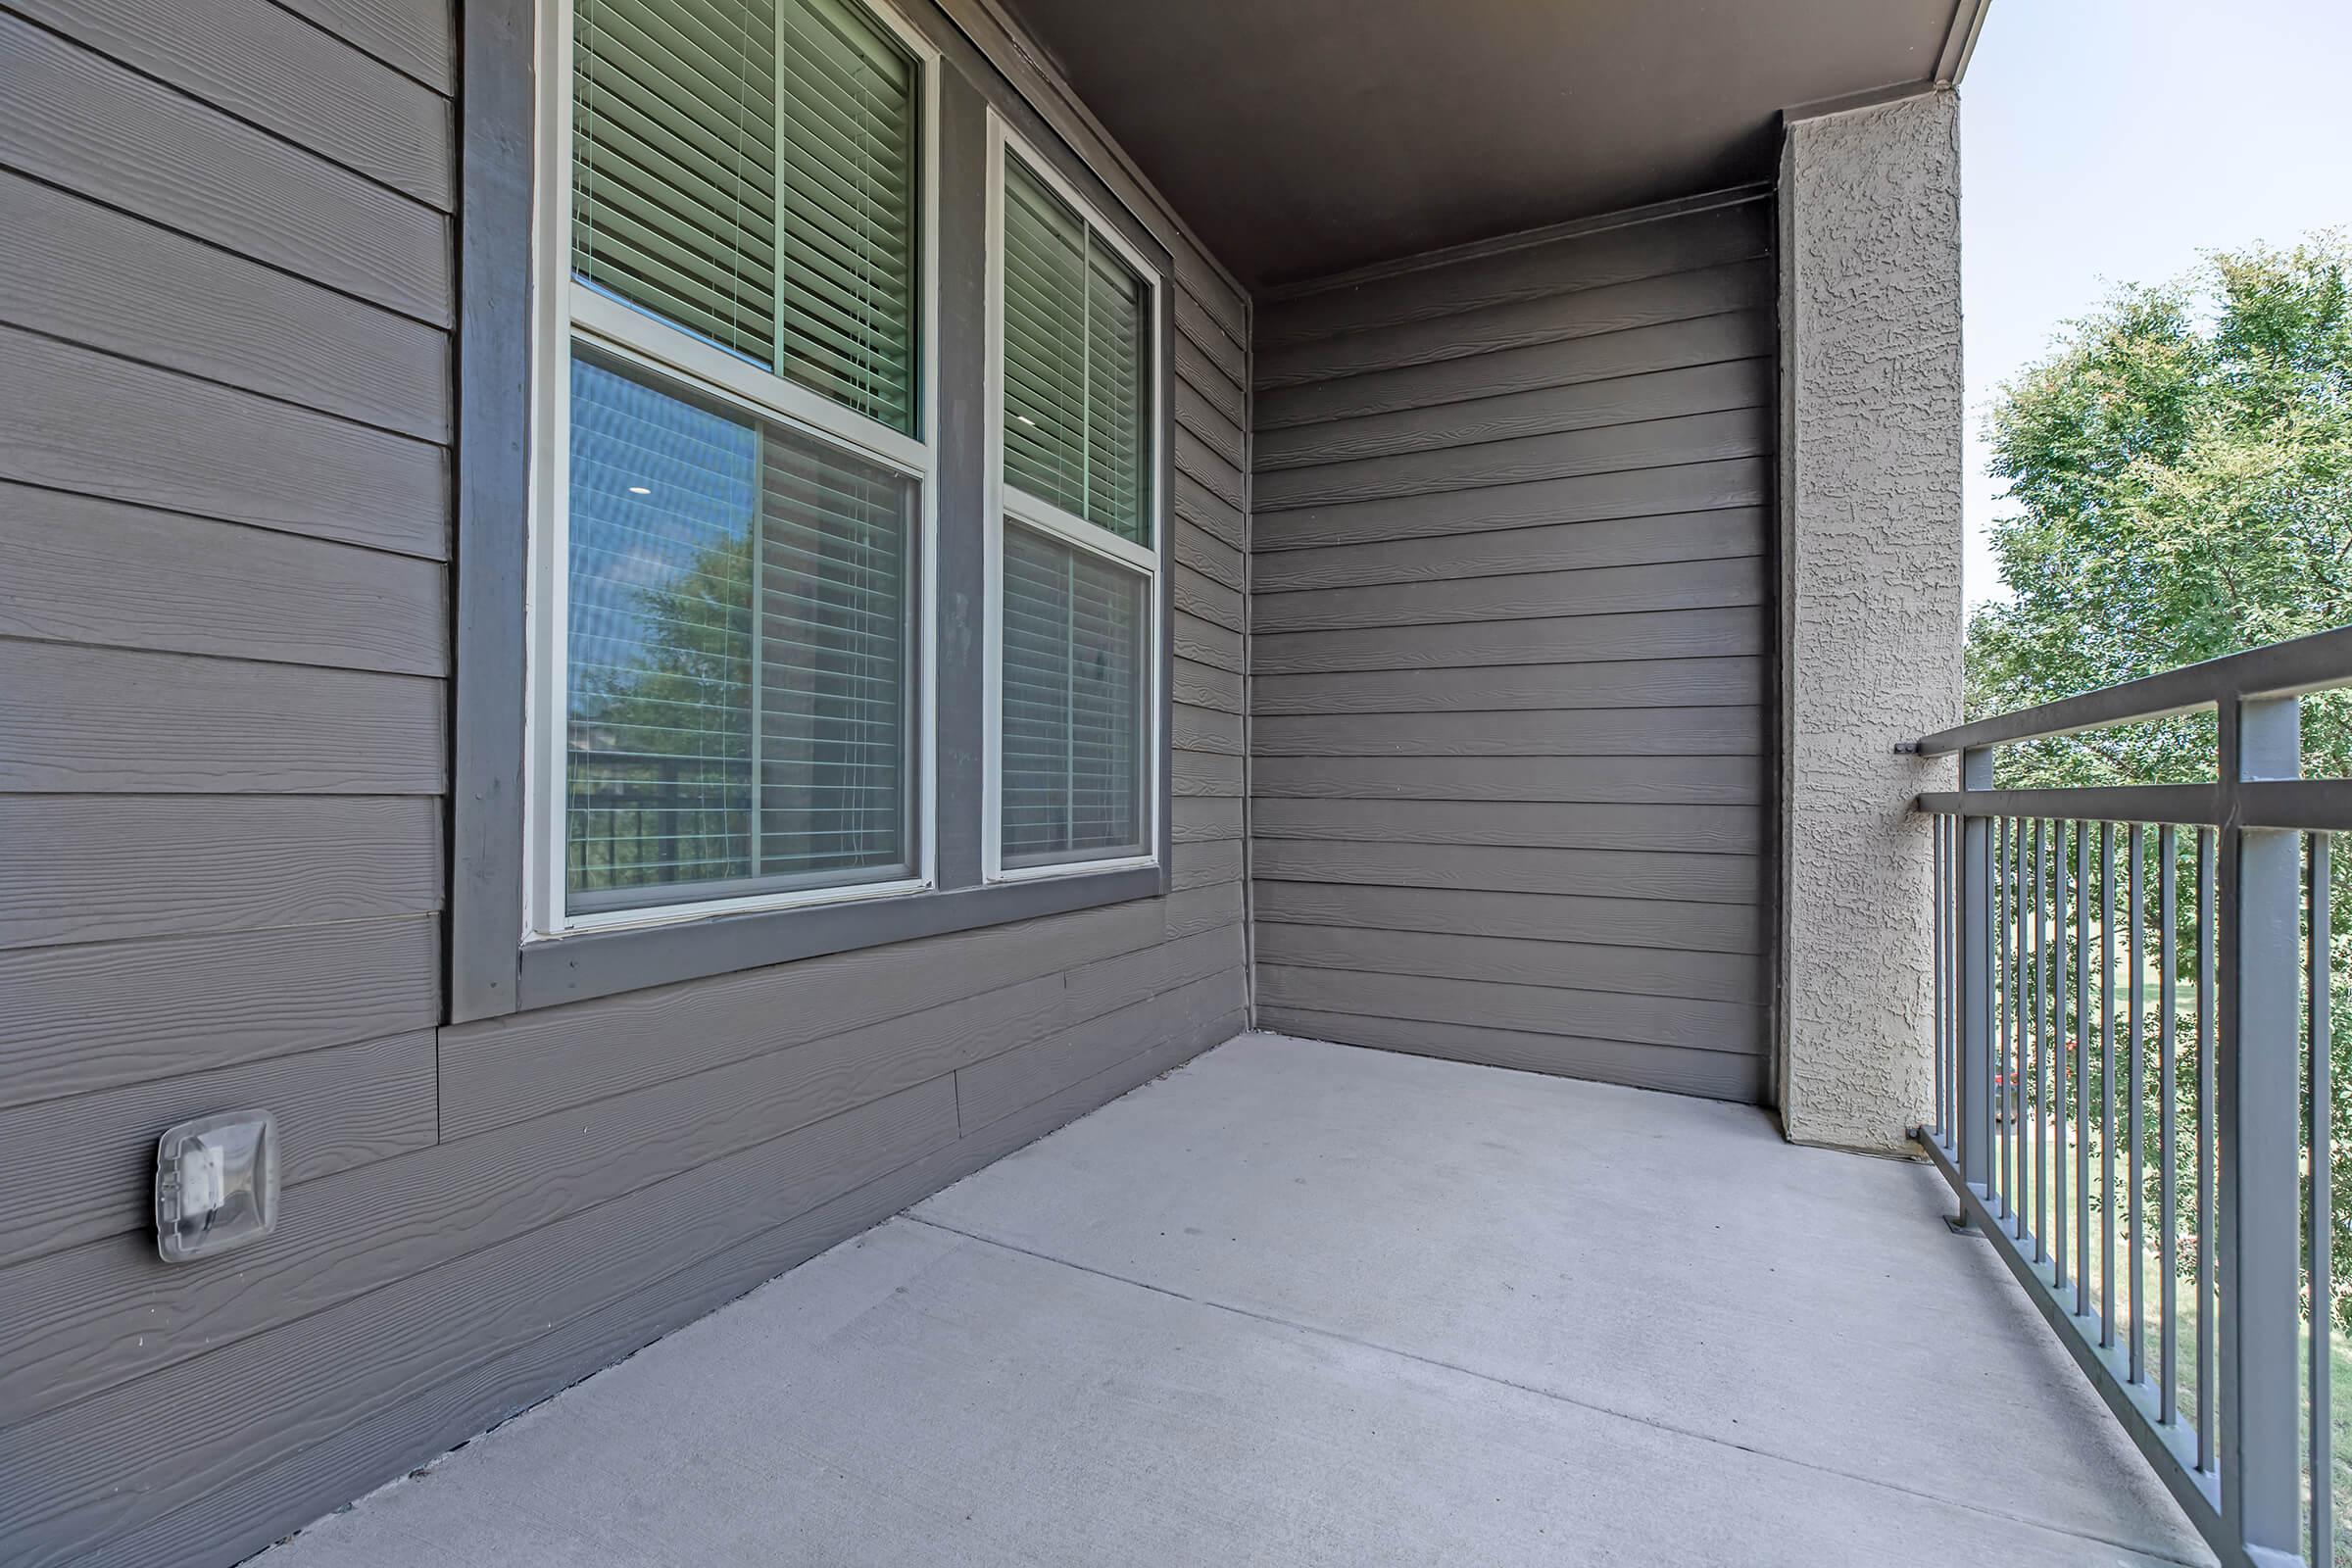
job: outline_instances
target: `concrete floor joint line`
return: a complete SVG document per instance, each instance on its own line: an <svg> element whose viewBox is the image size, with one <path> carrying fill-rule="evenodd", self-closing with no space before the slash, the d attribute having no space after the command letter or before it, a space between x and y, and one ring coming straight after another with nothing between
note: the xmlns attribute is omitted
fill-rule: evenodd
<svg viewBox="0 0 2352 1568"><path fill-rule="evenodd" d="M1386 1344L1224 1301L1195 1296L949 1224L909 1210L896 1217L969 1241L1198 1306L1226 1312L1276 1327L1315 1335L1379 1354L1385 1354L1678 1436L1925 1501L1951 1506L2090 1544L2138 1553L2190 1568L2204 1568L2196 1559L2181 1557L2148 1544L2111 1539L2007 1510L1986 1507L1970 1499L1915 1489L1756 1446L1730 1441L1718 1435L1520 1382Z"/></svg>

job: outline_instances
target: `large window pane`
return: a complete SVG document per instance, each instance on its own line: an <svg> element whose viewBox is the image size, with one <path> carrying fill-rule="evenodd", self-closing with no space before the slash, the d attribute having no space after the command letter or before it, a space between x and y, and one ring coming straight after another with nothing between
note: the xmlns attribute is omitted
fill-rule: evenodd
<svg viewBox="0 0 2352 1568"><path fill-rule="evenodd" d="M1144 281L1017 157L1006 156L1003 287L1004 329L1004 470L1007 483L1136 543L1151 545L1150 445L1145 429L1150 359L1148 295Z"/></svg>
<svg viewBox="0 0 2352 1568"><path fill-rule="evenodd" d="M828 445L761 421L642 371L582 351L572 367L565 851L567 903L574 910L643 906L796 886L883 879L910 871L912 483Z"/></svg>
<svg viewBox="0 0 2352 1568"><path fill-rule="evenodd" d="M573 271L588 282L898 430L914 431L917 397L918 66L864 10L844 0L576 0L574 12Z"/></svg>
<svg viewBox="0 0 2352 1568"><path fill-rule="evenodd" d="M1024 528L1007 524L1004 538L1001 858L1007 867L1143 852L1147 600L1149 578Z"/></svg>

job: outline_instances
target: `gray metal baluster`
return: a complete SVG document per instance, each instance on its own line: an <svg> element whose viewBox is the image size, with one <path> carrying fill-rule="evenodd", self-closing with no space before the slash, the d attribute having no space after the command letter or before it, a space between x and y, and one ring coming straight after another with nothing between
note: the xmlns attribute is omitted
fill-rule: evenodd
<svg viewBox="0 0 2352 1568"><path fill-rule="evenodd" d="M1947 988L1946 1142L1956 1150L1960 1117L1962 985L1961 957L1964 912L1961 895L1961 819L1953 817L1946 820L1945 846L1947 900L1944 961Z"/></svg>
<svg viewBox="0 0 2352 1568"><path fill-rule="evenodd" d="M1993 1084L1995 1128L1999 1144L1994 1171L1998 1201L1991 1207L1995 1219L2007 1218L2009 1210L2011 1145L2010 1095L2015 1086L2010 1067L2014 978L2010 960L2011 903L2014 881L2011 870L2010 820L2005 817L1998 819L1997 870L1998 884L1995 955L1998 1011L1997 1057Z"/></svg>
<svg viewBox="0 0 2352 1568"><path fill-rule="evenodd" d="M2091 936L2091 844L2088 822L2076 822L2076 1011L2073 1046L2075 1075L2076 1257L2076 1316L2087 1315L2089 1306L2090 1184L2087 1058L2090 1022Z"/></svg>
<svg viewBox="0 0 2352 1568"><path fill-rule="evenodd" d="M2160 1422L2169 1426L2178 1420L2177 1243L2177 1086L2176 1059L2177 869L2178 842L2176 828L2165 824L2158 832L2159 1073L2159 1297L2158 1319Z"/></svg>
<svg viewBox="0 0 2352 1568"><path fill-rule="evenodd" d="M2310 1086L2307 1141L2310 1175L2306 1263L2309 1295L2308 1366L2311 1444L2311 1560L2316 1566L2333 1561L2331 1390L2332 1295L2331 1290L2331 1060L2330 834L2319 831L2309 838L2307 964L2310 1048Z"/></svg>
<svg viewBox="0 0 2352 1568"><path fill-rule="evenodd" d="M2048 1046L2045 1005L2047 991L2048 936L2044 920L2047 899L2044 822L2037 818L2034 824L2031 895L2033 967L2030 990L2033 1017L2029 1076L2032 1113L2028 1190L2030 1222L2034 1237L2033 1258L2037 1262L2046 1258L2047 1146L2043 1128L2046 1103L2043 1081Z"/></svg>
<svg viewBox="0 0 2352 1568"><path fill-rule="evenodd" d="M2010 1138L2009 1203L2007 1209L2012 1235L2022 1239L2027 1232L2029 1200L2027 1163L2027 1130L2024 1123L2024 1080L2028 1050L2029 1000L2028 995L2028 858L2026 822L2020 817L2013 825L2010 890L2013 933L2010 971L2012 1029L2004 1105Z"/></svg>
<svg viewBox="0 0 2352 1568"><path fill-rule="evenodd" d="M2225 1526L2251 1557L2266 1551L2290 1559L2302 1544L2300 1420L2300 1140L2290 1134L2301 1114L2301 833L2242 826L2234 796L2235 783L2296 777L2300 770L2299 710L2296 698L2245 699L2221 707L2225 807L2220 855L2222 930L2217 1091L2220 1337L2220 1487Z"/></svg>
<svg viewBox="0 0 2352 1568"><path fill-rule="evenodd" d="M1990 824L1984 817L1964 817L1960 831L1958 952L1959 1054L1956 1157L1964 1182L1982 1193L1989 1180L1992 1004L1991 944L1993 918L1991 878L1992 839ZM1983 748L1962 753L1959 779L1964 791L1988 789L1992 782L1992 753Z"/></svg>
<svg viewBox="0 0 2352 1568"><path fill-rule="evenodd" d="M2214 1249L2219 1232L2214 1213L2215 1115L2216 900L2216 834L2209 828L2198 829L2197 1127L2196 1132L2197 1249L2196 1383L2197 1464L2200 1471L2211 1472L2219 1466L2214 1425L2214 1385L2217 1374Z"/></svg>
<svg viewBox="0 0 2352 1568"><path fill-rule="evenodd" d="M2098 1344L2115 1346L2115 823L2099 823L2098 828L2098 1211L2101 1252L2098 1268Z"/></svg>
<svg viewBox="0 0 2352 1568"><path fill-rule="evenodd" d="M1947 1051L1949 1040L1946 1027L1947 978L1945 968L1945 836L1946 818L1939 814L1932 818L1932 902L1933 954L1932 992L1932 1051L1934 1081L1934 1134L1939 1141L1949 1136L1950 1123L1946 1113Z"/></svg>
<svg viewBox="0 0 2352 1568"><path fill-rule="evenodd" d="M2134 1384L2145 1382L2144 1338L2145 1310L2143 1183L2145 1089L2142 932L2144 893L2143 829L2135 822L2128 827L2131 839L2129 904L2125 952L2129 997L2129 1071L2130 1108L2127 1118L2128 1157L2128 1259L2126 1266L2129 1294L2129 1380Z"/></svg>
<svg viewBox="0 0 2352 1568"><path fill-rule="evenodd" d="M2071 1031L2068 1026L2067 822L2062 819L2052 823L2051 868L2053 893L2051 930L2055 947L2050 1001L2056 1044L2052 1059L2053 1101L2050 1115L2055 1128L2056 1157L2052 1164L2053 1198L2051 1212L2054 1241L2050 1253L2053 1263L2053 1286L2064 1287L2068 1279L2069 1205L2067 1140Z"/></svg>

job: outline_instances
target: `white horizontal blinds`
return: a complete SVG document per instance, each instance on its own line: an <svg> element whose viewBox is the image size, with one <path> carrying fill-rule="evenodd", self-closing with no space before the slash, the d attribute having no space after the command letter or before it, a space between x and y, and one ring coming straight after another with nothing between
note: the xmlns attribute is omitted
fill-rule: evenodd
<svg viewBox="0 0 2352 1568"><path fill-rule="evenodd" d="M866 13L845 0L576 0L574 12L573 271L584 280L895 429L913 433L917 399L918 65Z"/></svg>
<svg viewBox="0 0 2352 1568"><path fill-rule="evenodd" d="M572 375L565 851L567 905L575 910L626 908L910 871L909 780L912 483L802 435L756 419L659 376L582 354Z"/></svg>
<svg viewBox="0 0 2352 1568"><path fill-rule="evenodd" d="M818 442L771 430L764 445L760 640L760 864L766 875L802 875L909 864L910 727L911 482Z"/></svg>
<svg viewBox="0 0 2352 1568"><path fill-rule="evenodd" d="M776 20L768 0L574 0L572 269L582 279L762 365L773 364L776 312Z"/></svg>
<svg viewBox="0 0 2352 1568"><path fill-rule="evenodd" d="M1140 276L1091 233L1087 284L1087 493L1083 515L1128 540L1150 546L1150 452L1145 438L1143 413L1150 401L1144 377L1151 359L1146 336L1149 325L1148 296Z"/></svg>
<svg viewBox="0 0 2352 1568"><path fill-rule="evenodd" d="M1001 856L1007 867L1142 852L1145 674L1146 577L1021 526L1004 527L1001 737Z"/></svg>
<svg viewBox="0 0 2352 1568"><path fill-rule="evenodd" d="M1087 368L1087 234L1085 222L1015 157L1005 155L1003 247L1004 390L1004 472L1005 481L1075 515L1086 511Z"/></svg>
<svg viewBox="0 0 2352 1568"><path fill-rule="evenodd" d="M1006 154L1003 281L1004 332L1004 467L1006 480L1029 494L1136 543L1151 544L1150 450L1146 432L1149 298L1144 280L1017 156Z"/></svg>
<svg viewBox="0 0 2352 1568"><path fill-rule="evenodd" d="M917 407L917 65L859 9L832 0L780 0L778 12L783 160L781 314L778 324L778 371L896 429L912 433Z"/></svg>

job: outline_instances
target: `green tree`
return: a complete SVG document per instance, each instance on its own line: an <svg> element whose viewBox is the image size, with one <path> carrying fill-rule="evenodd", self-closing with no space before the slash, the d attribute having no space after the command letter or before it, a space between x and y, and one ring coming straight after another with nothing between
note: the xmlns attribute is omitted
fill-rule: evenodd
<svg viewBox="0 0 2352 1568"><path fill-rule="evenodd" d="M2291 249L2214 254L2184 277L2155 287L2128 287L2060 334L2050 354L2001 389L1987 422L1991 465L2017 510L1994 525L1992 547L2010 597L1974 613L1966 646L1966 700L1972 717L2032 705L2352 621L2352 243L2340 231L2316 234ZM2216 721L2206 712L2012 748L1999 760L2005 786L2190 782L2213 777ZM2337 1322L2351 1332L2352 1210L2352 1003L2343 980L2352 953L2352 844L2339 844L2333 865L2333 1178ZM2305 768L2315 776L2352 776L2352 702L2337 692L2305 701ZM2193 871L2194 835L2183 834L2183 889Z"/></svg>

